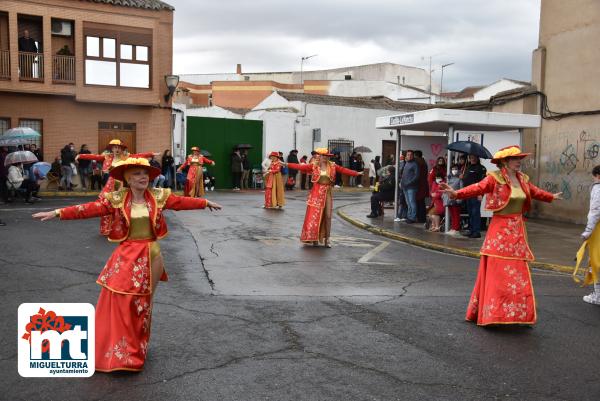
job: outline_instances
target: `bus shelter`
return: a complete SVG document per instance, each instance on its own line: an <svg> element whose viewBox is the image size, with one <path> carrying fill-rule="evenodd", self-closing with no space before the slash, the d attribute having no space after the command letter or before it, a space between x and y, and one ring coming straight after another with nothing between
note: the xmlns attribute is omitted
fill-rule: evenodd
<svg viewBox="0 0 600 401"><path fill-rule="evenodd" d="M376 120L376 129L391 129L396 130L396 164L398 163L402 145L402 137L410 131L419 131L426 135L438 136L446 134L448 145L454 141L454 132L460 131L502 132L519 131L519 145L522 146L523 129L530 128L539 128L541 124L541 119L540 115L477 111L454 109L433 108L426 110L379 117ZM395 168L396 180L394 207L396 217L398 207L399 169ZM445 232L449 230L450 219L448 206L445 210ZM450 174L451 151L448 152L447 174Z"/></svg>

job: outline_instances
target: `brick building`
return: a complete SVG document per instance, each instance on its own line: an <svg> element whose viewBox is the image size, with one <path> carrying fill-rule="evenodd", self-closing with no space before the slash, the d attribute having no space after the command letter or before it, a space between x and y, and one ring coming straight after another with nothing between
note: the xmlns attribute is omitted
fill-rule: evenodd
<svg viewBox="0 0 600 401"><path fill-rule="evenodd" d="M3 0L0 4L0 134L10 127L29 126L43 134L40 142L46 162L52 160L66 143L74 142L77 148L85 142L93 152L103 149L111 138L119 138L125 141L132 151L161 151L171 147L171 120L170 99L164 100L169 91L165 83L165 76L172 73L173 7L158 0L125 1L121 0Z"/></svg>

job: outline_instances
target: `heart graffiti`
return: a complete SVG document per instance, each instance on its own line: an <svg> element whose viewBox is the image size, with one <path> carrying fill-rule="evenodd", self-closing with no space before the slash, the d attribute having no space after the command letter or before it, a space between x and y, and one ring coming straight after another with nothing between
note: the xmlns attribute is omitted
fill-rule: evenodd
<svg viewBox="0 0 600 401"><path fill-rule="evenodd" d="M441 144L432 144L430 145L433 156L437 157L439 156L443 149L443 145Z"/></svg>

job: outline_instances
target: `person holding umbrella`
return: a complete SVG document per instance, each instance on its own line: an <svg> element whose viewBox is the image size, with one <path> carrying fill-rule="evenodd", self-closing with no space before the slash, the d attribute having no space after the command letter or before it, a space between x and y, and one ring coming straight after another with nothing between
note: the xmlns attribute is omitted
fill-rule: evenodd
<svg viewBox="0 0 600 401"><path fill-rule="evenodd" d="M26 178L24 174L23 163L17 163L10 166L8 172L8 178L7 182L9 190L14 190L25 189L26 194L25 203L29 204L33 204L33 200L42 200L36 196L39 189L39 186L36 181Z"/></svg>
<svg viewBox="0 0 600 401"><path fill-rule="evenodd" d="M204 188L203 165L207 163L215 166L215 162L202 155L199 147L191 147L192 154L188 156L185 162L178 168L179 173L189 166L184 191L184 196L197 197L203 197L205 193Z"/></svg>
<svg viewBox="0 0 600 401"><path fill-rule="evenodd" d="M477 278L466 312L466 320L475 322L479 325L515 324L534 325L537 319L535 299L528 262L533 261L534 257L528 244L523 216L530 208L532 199L550 202L561 198L561 193L553 194L540 189L531 183L528 176L521 172L521 161L530 154L522 152L519 146L514 145L502 149L495 154L492 160L500 169L490 173L481 181L459 190L455 190L446 183L440 184L440 188L447 193L450 199L466 199L480 197L487 193L486 209L494 212L485 240L480 251L481 256Z"/></svg>
<svg viewBox="0 0 600 401"><path fill-rule="evenodd" d="M241 179L243 172L243 162L240 150L240 148L236 148L231 156L231 167L233 183L233 190L238 192L241 188Z"/></svg>

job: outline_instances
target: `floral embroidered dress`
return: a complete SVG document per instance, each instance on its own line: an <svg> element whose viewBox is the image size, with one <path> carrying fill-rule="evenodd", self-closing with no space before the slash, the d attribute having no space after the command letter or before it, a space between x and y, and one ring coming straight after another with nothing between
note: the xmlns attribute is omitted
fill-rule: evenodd
<svg viewBox="0 0 600 401"><path fill-rule="evenodd" d="M102 174L108 174L113 166L129 158L148 158L153 156L153 153L147 152L149 153L130 154L123 151L117 159L113 152L105 152L99 155L91 154L78 154L78 160L94 160L102 163ZM101 199L104 193L111 192L118 190L122 187L122 182L109 176L106 183L102 189L98 199ZM100 231L101 235L108 236L110 231L111 223L111 216L105 216L100 219Z"/></svg>
<svg viewBox="0 0 600 401"><path fill-rule="evenodd" d="M142 371L145 362L150 334L152 314L152 298L154 290L152 286L152 266L161 256L157 240L166 237L168 230L162 213L163 209L181 210L204 209L208 203L205 199L183 197L172 195L169 189L152 189L145 192L145 204L132 204L131 193L128 189L105 193L102 198L90 203L60 209L60 218L64 220L111 216L112 224L108 239L119 244L105 265L96 282L102 287L96 307L96 370L104 372L119 370ZM164 269L160 281L167 281L168 277Z"/></svg>
<svg viewBox="0 0 600 401"><path fill-rule="evenodd" d="M281 172L282 164L278 159L272 161L267 171L265 179L265 197L264 208L273 208L285 206L285 201L283 183Z"/></svg>
<svg viewBox="0 0 600 401"><path fill-rule="evenodd" d="M186 179L186 183L184 189L184 195L192 197L203 197L205 193L204 190L203 166L205 163L212 164L215 162L201 155L197 156L189 155L186 160L179 169L183 170L187 165L189 168Z"/></svg>
<svg viewBox="0 0 600 401"><path fill-rule="evenodd" d="M327 168L322 169L318 163L306 164L287 163L287 165L290 169L297 170L310 174L311 180L313 186L308 196L306 213L300 240L303 242L321 242L330 237L333 200L332 193L332 187L335 182L336 174L343 174L353 176L361 175L356 171L339 166L333 162L328 162Z"/></svg>
<svg viewBox="0 0 600 401"><path fill-rule="evenodd" d="M534 324L537 320L535 299L528 262L535 259L528 244L523 214L530 209L531 198L552 203L553 195L531 184L525 174L518 172L517 177L521 186L514 186L504 170L492 172L482 181L457 191L457 199L470 198L487 194L486 209L494 212L493 216L480 252L481 256L478 274L466 313L466 320L475 322L479 325L502 324Z"/></svg>

